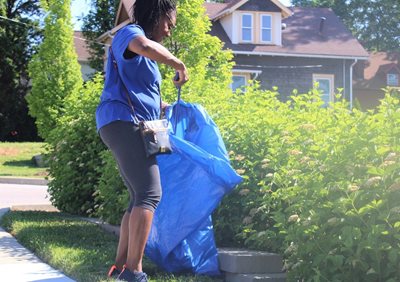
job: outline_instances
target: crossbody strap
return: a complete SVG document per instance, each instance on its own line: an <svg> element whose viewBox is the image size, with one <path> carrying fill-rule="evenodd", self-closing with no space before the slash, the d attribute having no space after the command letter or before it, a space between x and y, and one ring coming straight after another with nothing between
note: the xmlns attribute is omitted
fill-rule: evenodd
<svg viewBox="0 0 400 282"><path fill-rule="evenodd" d="M135 121L138 125L139 121L139 120L136 115L133 104L131 100L129 95L129 91L125 84L119 71L118 65L114 55L113 52L111 45L109 49L109 53L111 56L111 60L112 58L114 68L116 69L119 77L124 88L127 99L130 106L132 110ZM162 103L161 92L160 94L160 119L161 117L162 107Z"/></svg>

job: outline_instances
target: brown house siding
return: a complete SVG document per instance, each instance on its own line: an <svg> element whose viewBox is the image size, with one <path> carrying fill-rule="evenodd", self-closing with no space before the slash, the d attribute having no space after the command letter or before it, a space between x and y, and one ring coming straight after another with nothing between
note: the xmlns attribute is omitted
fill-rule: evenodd
<svg viewBox="0 0 400 282"><path fill-rule="evenodd" d="M261 89L271 89L277 85L282 100L286 100L293 93L293 89L297 89L299 93L307 93L313 86L313 74L334 74L334 88L344 88L343 93L346 99L350 101L350 65L354 62L351 60L314 58L282 57L235 55L235 59L236 65L233 69L250 70L261 70L262 72L257 78L261 85ZM256 59L257 68L248 66L254 64ZM343 74L343 69L347 73Z"/></svg>

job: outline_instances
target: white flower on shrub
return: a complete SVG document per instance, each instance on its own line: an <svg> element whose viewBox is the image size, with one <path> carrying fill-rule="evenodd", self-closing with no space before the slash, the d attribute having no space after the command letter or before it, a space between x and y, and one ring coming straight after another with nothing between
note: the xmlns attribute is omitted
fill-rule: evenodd
<svg viewBox="0 0 400 282"><path fill-rule="evenodd" d="M288 220L288 222L298 222L299 220L299 216L296 214L294 214L290 216Z"/></svg>
<svg viewBox="0 0 400 282"><path fill-rule="evenodd" d="M304 124L300 126L300 128L308 131L312 131L312 130L316 129L316 126L312 124Z"/></svg>
<svg viewBox="0 0 400 282"><path fill-rule="evenodd" d="M239 195L245 196L246 195L251 191L248 189L242 189L239 191Z"/></svg>
<svg viewBox="0 0 400 282"><path fill-rule="evenodd" d="M334 217L329 219L328 218L327 223L330 225L335 225L339 223L340 221L338 218Z"/></svg>
<svg viewBox="0 0 400 282"><path fill-rule="evenodd" d="M308 164L311 159L310 157L306 156L305 156L301 158L300 161L301 164Z"/></svg>
<svg viewBox="0 0 400 282"><path fill-rule="evenodd" d="M270 178L274 177L274 174L272 173L268 173L266 176L266 178Z"/></svg>
<svg viewBox="0 0 400 282"><path fill-rule="evenodd" d="M270 160L268 159L264 159L261 161L262 165L261 167L264 169L269 167L270 163Z"/></svg>
<svg viewBox="0 0 400 282"><path fill-rule="evenodd" d="M258 211L258 208L254 208L250 210L249 214L252 218Z"/></svg>
<svg viewBox="0 0 400 282"><path fill-rule="evenodd" d="M308 139L304 141L303 144L305 145L309 145L314 143L314 140L310 139Z"/></svg>
<svg viewBox="0 0 400 282"><path fill-rule="evenodd" d="M326 165L322 164L324 165L320 165L319 168L319 170L322 172L326 172L328 170Z"/></svg>
<svg viewBox="0 0 400 282"><path fill-rule="evenodd" d="M287 173L288 176L292 176L297 174L301 172L301 170L293 169L291 171L290 169Z"/></svg>
<svg viewBox="0 0 400 282"><path fill-rule="evenodd" d="M244 160L246 158L242 155L237 155L235 158L235 160L240 161Z"/></svg>
<svg viewBox="0 0 400 282"><path fill-rule="evenodd" d="M386 167L396 164L396 162L395 161L391 161L385 160L381 165L381 167Z"/></svg>
<svg viewBox="0 0 400 282"><path fill-rule="evenodd" d="M374 176L376 177L372 177L365 182L365 186L368 187L372 187L378 184L382 179L382 177L378 176Z"/></svg>
<svg viewBox="0 0 400 282"><path fill-rule="evenodd" d="M249 216L248 216L244 218L242 222L243 224L247 225L252 223L252 218Z"/></svg>
<svg viewBox="0 0 400 282"><path fill-rule="evenodd" d="M287 153L290 155L294 155L295 156L303 154L303 152L299 150L295 149L291 150Z"/></svg>
<svg viewBox="0 0 400 282"><path fill-rule="evenodd" d="M70 161L66 164L69 166L73 164L73 163L74 162Z"/></svg>
<svg viewBox="0 0 400 282"><path fill-rule="evenodd" d="M361 188L359 186L355 184L350 184L352 185L349 185L348 189L350 192L354 192L359 190Z"/></svg>
<svg viewBox="0 0 400 282"><path fill-rule="evenodd" d="M264 159L260 162L263 164L269 164L270 163L270 159Z"/></svg>
<svg viewBox="0 0 400 282"><path fill-rule="evenodd" d="M395 207L390 210L390 212L397 214L400 214L400 207L398 206L399 207Z"/></svg>
<svg viewBox="0 0 400 282"><path fill-rule="evenodd" d="M389 153L387 157L386 157L384 161L395 161L397 157L397 154L394 152L390 152L392 153Z"/></svg>
<svg viewBox="0 0 400 282"><path fill-rule="evenodd" d="M262 231L258 233L257 236L257 237L261 237L265 235L267 233L264 231Z"/></svg>
<svg viewBox="0 0 400 282"><path fill-rule="evenodd" d="M293 243L295 242L291 242L287 249L284 252L285 255L290 254L291 254L297 251L298 248L296 247L298 246Z"/></svg>
<svg viewBox="0 0 400 282"><path fill-rule="evenodd" d="M400 191L400 182L396 183L393 183L388 189L388 190L393 192L396 191Z"/></svg>

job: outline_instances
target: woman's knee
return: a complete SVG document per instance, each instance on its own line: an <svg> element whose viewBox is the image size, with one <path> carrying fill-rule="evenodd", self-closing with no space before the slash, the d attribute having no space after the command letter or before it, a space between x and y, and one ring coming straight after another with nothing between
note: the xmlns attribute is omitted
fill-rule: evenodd
<svg viewBox="0 0 400 282"><path fill-rule="evenodd" d="M161 189L151 189L153 190L144 193L136 194L135 202L134 206L144 208L150 210L154 212L158 206L162 196Z"/></svg>

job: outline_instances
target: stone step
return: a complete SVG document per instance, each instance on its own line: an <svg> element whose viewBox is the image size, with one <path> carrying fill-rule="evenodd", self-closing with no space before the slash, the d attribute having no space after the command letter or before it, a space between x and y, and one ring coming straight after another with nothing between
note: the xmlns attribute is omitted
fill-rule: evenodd
<svg viewBox="0 0 400 282"><path fill-rule="evenodd" d="M286 274L284 273L263 274L243 274L225 273L225 282L265 282L285 282L286 280Z"/></svg>
<svg viewBox="0 0 400 282"><path fill-rule="evenodd" d="M265 252L259 251L255 251L239 249L234 249L222 248L218 249L219 257L220 269L225 272L242 274L279 273L283 272L283 265L282 256L276 254Z"/></svg>

